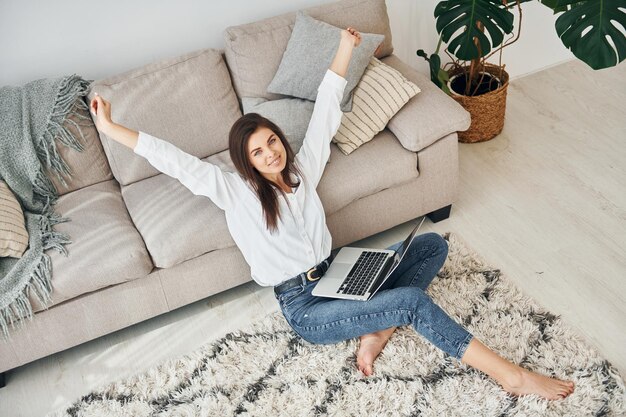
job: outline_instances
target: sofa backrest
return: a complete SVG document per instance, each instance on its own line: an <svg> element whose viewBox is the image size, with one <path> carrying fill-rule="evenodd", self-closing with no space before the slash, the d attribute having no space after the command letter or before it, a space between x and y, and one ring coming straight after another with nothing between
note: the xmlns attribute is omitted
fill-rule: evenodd
<svg viewBox="0 0 626 417"><path fill-rule="evenodd" d="M242 115L222 51L217 49L209 48L187 53L177 57L156 62L92 83L88 98L90 102L96 92L111 103L112 120L131 129L143 131L172 143L187 153L203 158L228 149L228 136L231 126ZM161 173L144 158L137 157L132 150L100 133L101 141L113 174L121 185L126 185Z"/></svg>
<svg viewBox="0 0 626 417"><path fill-rule="evenodd" d="M266 92L267 88L277 71L295 23L296 11L250 23L229 27L224 32L226 62L229 67L235 90L240 101L242 97L261 97L270 100L285 98L286 96ZM302 9L312 17L341 28L351 26L363 33L376 33L385 35L383 46L376 55L377 59L387 56L393 52L391 33L385 0L343 0L338 2Z"/></svg>
<svg viewBox="0 0 626 417"><path fill-rule="evenodd" d="M60 196L85 187L104 181L113 179L109 164L103 151L98 132L91 118L88 110L75 105L75 110L82 118L70 113L63 124L83 147L83 151L77 151L63 144L57 140L56 145L57 151L71 171L71 177L62 174L65 185L59 180L55 172L43 165L47 175L52 182ZM85 100L85 97L79 97L75 100Z"/></svg>

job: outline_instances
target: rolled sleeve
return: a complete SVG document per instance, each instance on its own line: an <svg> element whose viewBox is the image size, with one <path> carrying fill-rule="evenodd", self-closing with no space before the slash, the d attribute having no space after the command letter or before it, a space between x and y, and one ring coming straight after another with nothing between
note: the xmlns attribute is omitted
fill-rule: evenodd
<svg viewBox="0 0 626 417"><path fill-rule="evenodd" d="M142 156L146 157L144 156L148 153L148 149L150 141L145 138L146 133L139 131L138 141L133 150L135 154Z"/></svg>
<svg viewBox="0 0 626 417"><path fill-rule="evenodd" d="M327 69L326 73L318 90L326 83L328 83L336 89L341 90L342 95L348 80L331 70Z"/></svg>

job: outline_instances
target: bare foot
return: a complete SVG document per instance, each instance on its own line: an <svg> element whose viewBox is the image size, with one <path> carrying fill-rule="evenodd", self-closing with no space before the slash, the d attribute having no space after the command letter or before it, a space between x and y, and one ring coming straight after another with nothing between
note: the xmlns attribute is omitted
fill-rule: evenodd
<svg viewBox="0 0 626 417"><path fill-rule="evenodd" d="M563 399L573 392L574 388L574 383L570 381L565 381L558 379L549 377L518 367L519 369L504 377L499 382L505 390L512 394L517 395L536 394L549 400Z"/></svg>
<svg viewBox="0 0 626 417"><path fill-rule="evenodd" d="M552 378L529 371L514 364L500 356L487 347L473 336L461 359L465 363L485 373L495 379L508 392L515 395L536 394L542 397L553 400L564 398L573 392L574 388L573 382Z"/></svg>
<svg viewBox="0 0 626 417"><path fill-rule="evenodd" d="M357 365L359 370L367 376L371 375L373 372L373 363L381 351L382 351L391 335L395 331L396 327L391 327L391 328L368 334L361 336L359 349L357 355Z"/></svg>

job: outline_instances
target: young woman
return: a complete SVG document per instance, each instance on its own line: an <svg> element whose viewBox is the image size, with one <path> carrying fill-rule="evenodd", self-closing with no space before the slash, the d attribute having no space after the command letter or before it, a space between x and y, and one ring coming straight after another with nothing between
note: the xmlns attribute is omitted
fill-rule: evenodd
<svg viewBox="0 0 626 417"><path fill-rule="evenodd" d="M498 356L453 320L425 294L425 290L442 266L448 253L447 242L435 232L418 235L390 277L392 286L365 302L311 296L311 292L331 261L331 237L325 222L325 214L316 189L330 155L330 142L340 125L342 115L340 104L346 83L345 77L353 49L362 42L359 32L350 27L342 31L338 50L319 87L312 117L301 150L295 155L280 128L269 120L255 113L246 114L234 123L229 133L229 152L238 173L226 172L181 150L168 142L111 122L111 104L97 95L89 105L96 118L96 127L107 136L131 148L162 172L177 179L196 195L206 196L225 211L229 231L251 268L252 278L261 285L273 287L283 315L296 333L311 343L335 343L360 336L357 362L359 370L366 375L373 374L373 363L398 325L409 325L446 353L494 378L506 391L518 395L534 393L549 399L563 398L573 392L573 383L543 376L524 369ZM397 248L399 242L388 249Z"/></svg>

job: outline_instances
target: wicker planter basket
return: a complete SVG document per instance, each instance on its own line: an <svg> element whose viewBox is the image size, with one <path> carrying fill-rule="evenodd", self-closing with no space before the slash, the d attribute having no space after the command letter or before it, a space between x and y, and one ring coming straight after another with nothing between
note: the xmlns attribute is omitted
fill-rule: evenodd
<svg viewBox="0 0 626 417"><path fill-rule="evenodd" d="M506 103L506 96L509 76L507 72L496 65L486 63L484 70L499 79L501 71L501 86L495 90L487 93L476 96L467 96L458 94L450 88L452 94L451 97L464 107L471 115L471 124L468 130L458 132L459 142L470 143L490 140L502 131L504 123ZM450 80L455 75L462 73L462 69L455 68L449 71Z"/></svg>

